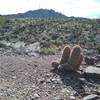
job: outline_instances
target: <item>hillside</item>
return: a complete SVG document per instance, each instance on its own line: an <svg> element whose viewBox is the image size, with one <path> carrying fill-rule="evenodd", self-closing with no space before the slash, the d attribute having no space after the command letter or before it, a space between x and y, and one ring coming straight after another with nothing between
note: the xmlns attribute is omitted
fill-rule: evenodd
<svg viewBox="0 0 100 100"><path fill-rule="evenodd" d="M10 17L16 17L20 18L33 17L56 17L63 18L67 17L63 14L55 11L51 9L50 10L46 9L39 9L35 10L31 10L24 13L20 13L16 14L8 15Z"/></svg>
<svg viewBox="0 0 100 100"><path fill-rule="evenodd" d="M15 17L11 15L12 16L0 16L0 100L24 100L22 99L29 100L89 100L90 98L93 100L100 100L100 19L88 19L84 18L66 17L39 17L41 16L35 17ZM63 48L67 43L71 46L78 44L82 47L82 51L84 55L84 58L78 71L73 72L73 71L70 72L63 69L54 69L52 66L52 61L60 61ZM31 12L26 12L28 13L33 12L29 11Z"/></svg>
<svg viewBox="0 0 100 100"><path fill-rule="evenodd" d="M19 41L26 45L33 44L37 42L43 50L41 50L46 52L49 51L50 49L51 54L55 52L55 48L58 48L64 44L73 43L79 43L83 46L87 48L92 48L98 50L95 48L99 48L100 40L100 23L99 19L94 19L76 18L72 17L62 18L56 18L49 17L45 18L21 18L5 19L2 24L0 30L0 41L4 43L8 42L8 44L11 43L11 44L19 42ZM53 46L54 50L50 48L52 48ZM99 50L98 52L100 52ZM48 49L49 47L49 50Z"/></svg>

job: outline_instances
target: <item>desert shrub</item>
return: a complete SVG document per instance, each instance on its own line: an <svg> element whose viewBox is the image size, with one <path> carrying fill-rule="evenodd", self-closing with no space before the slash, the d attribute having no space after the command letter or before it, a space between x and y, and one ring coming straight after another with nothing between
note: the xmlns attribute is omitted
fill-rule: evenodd
<svg viewBox="0 0 100 100"><path fill-rule="evenodd" d="M55 40L55 45L59 46L63 44L64 39L61 37Z"/></svg>
<svg viewBox="0 0 100 100"><path fill-rule="evenodd" d="M100 54L100 46L99 44L96 48L98 53Z"/></svg>
<svg viewBox="0 0 100 100"><path fill-rule="evenodd" d="M47 48L43 47L45 48L41 48L39 53L41 54L48 55L54 55L56 53L56 49L54 48Z"/></svg>
<svg viewBox="0 0 100 100"><path fill-rule="evenodd" d="M82 42L86 43L89 42L95 42L94 39L95 35L97 35L99 33L100 29L100 20L91 20L79 18L69 17L64 19L58 18L24 18L13 19L5 18L4 16L0 16L0 40L4 40L12 42L13 40L18 41L24 41L25 43L29 43L40 42L41 49L42 48L51 48L52 45L61 46L65 43L70 43L77 42L79 39ZM6 23L5 21L6 19Z"/></svg>
<svg viewBox="0 0 100 100"><path fill-rule="evenodd" d="M0 43L0 48L7 48L6 44Z"/></svg>
<svg viewBox="0 0 100 100"><path fill-rule="evenodd" d="M51 44L51 42L47 40L42 40L44 41L40 41L40 42L41 47L45 48L43 47L49 48Z"/></svg>
<svg viewBox="0 0 100 100"><path fill-rule="evenodd" d="M6 18L0 15L0 26L3 26L6 21Z"/></svg>

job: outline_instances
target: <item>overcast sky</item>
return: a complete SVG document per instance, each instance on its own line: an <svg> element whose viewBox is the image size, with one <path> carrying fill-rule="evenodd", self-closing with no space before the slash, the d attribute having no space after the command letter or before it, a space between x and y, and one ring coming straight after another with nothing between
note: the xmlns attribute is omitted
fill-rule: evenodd
<svg viewBox="0 0 100 100"><path fill-rule="evenodd" d="M94 18L100 17L100 0L0 0L0 14L12 14L21 13L25 12L29 10L33 10L41 8L52 9L58 12L60 12L66 15L67 16L83 17Z"/></svg>

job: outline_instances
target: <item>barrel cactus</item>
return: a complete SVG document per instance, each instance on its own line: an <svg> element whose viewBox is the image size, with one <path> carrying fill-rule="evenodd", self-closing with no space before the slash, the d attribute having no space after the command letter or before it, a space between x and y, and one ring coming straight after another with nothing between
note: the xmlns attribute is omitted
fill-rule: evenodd
<svg viewBox="0 0 100 100"><path fill-rule="evenodd" d="M71 48L68 44L68 46L65 46L62 56L60 63L56 63L56 62L52 64L52 66L59 69L60 68L64 68L66 70L71 70L75 71L79 69L83 59L83 56L81 47L79 45L75 45L71 50ZM53 66L54 65L56 66Z"/></svg>

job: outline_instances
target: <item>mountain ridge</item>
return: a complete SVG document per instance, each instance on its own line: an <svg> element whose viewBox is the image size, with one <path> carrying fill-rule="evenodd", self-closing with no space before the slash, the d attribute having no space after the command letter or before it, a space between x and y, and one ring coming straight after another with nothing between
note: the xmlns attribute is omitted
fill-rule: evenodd
<svg viewBox="0 0 100 100"><path fill-rule="evenodd" d="M30 10L26 12L22 13L14 14L7 15L7 16L14 17L19 17L17 18L23 17L21 18L30 17L58 17L63 18L67 17L67 16L59 12L54 11L56 10L50 9L38 9L36 10Z"/></svg>

